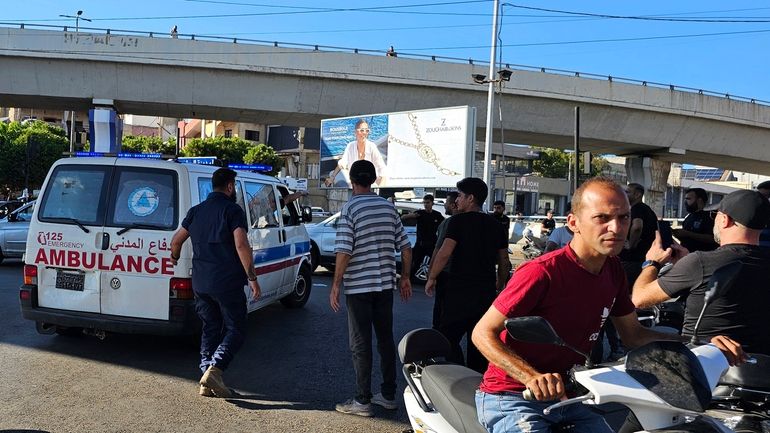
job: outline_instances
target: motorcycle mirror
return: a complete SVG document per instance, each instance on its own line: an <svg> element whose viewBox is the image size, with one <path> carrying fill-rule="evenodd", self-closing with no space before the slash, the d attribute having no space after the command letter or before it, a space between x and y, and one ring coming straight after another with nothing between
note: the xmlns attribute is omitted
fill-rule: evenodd
<svg viewBox="0 0 770 433"><path fill-rule="evenodd" d="M511 337L519 341L530 343L551 344L565 347L583 356L586 360L586 368L594 367L589 355L568 344L563 340L559 336L547 320L539 316L524 316L507 319L504 323L506 330Z"/></svg>
<svg viewBox="0 0 770 433"><path fill-rule="evenodd" d="M706 291L704 295L704 299L703 306L694 327L690 343L694 345L698 344L698 329L702 318L708 306L716 299L722 296L730 290L743 267L742 261L734 261L715 270L709 280Z"/></svg>
<svg viewBox="0 0 770 433"><path fill-rule="evenodd" d="M561 346L565 345L564 341L560 338L547 320L539 316L525 316L506 319L505 324L506 330L511 337L522 342L546 344L552 344Z"/></svg>

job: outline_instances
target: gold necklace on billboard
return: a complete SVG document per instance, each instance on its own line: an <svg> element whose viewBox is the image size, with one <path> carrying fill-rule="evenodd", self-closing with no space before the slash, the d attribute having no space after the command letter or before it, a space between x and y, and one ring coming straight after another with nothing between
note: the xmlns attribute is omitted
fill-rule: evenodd
<svg viewBox="0 0 770 433"><path fill-rule="evenodd" d="M434 149L423 142L419 130L416 120L416 116L411 113L408 113L408 117L414 131L416 137L417 143L412 143L402 140L391 135L388 136L388 143L393 142L403 146L413 148L417 150L419 156L425 161L435 166L441 174L452 176L460 175L460 173L441 166L439 159Z"/></svg>

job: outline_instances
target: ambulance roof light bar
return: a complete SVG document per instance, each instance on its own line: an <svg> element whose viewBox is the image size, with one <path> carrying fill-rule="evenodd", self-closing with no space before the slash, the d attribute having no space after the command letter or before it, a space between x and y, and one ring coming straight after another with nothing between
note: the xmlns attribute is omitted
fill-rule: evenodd
<svg viewBox="0 0 770 433"><path fill-rule="evenodd" d="M162 159L164 155L157 153L142 153L122 152L118 153L96 152L91 152L79 151L81 152L68 153L64 153L71 156L80 157L113 157L122 158L145 159Z"/></svg>

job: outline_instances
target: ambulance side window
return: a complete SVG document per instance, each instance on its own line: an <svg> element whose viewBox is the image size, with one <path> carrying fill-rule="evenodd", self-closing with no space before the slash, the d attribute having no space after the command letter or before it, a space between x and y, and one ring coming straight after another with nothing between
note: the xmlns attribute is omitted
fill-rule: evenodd
<svg viewBox="0 0 770 433"><path fill-rule="evenodd" d="M169 230L176 228L178 219L177 176L175 171L129 167L117 167L112 190L114 198L109 208L107 226L124 227L134 224L157 227L158 229Z"/></svg>
<svg viewBox="0 0 770 433"><path fill-rule="evenodd" d="M211 178L202 177L198 178L198 182L199 202L204 201L213 190L211 182ZM246 208L242 191L243 187L243 182L236 180L236 200L237 204L241 207L244 212L246 212Z"/></svg>
<svg viewBox="0 0 770 433"><path fill-rule="evenodd" d="M300 221L299 212L297 206L298 201L296 200L284 205L284 199L282 198L282 207L281 211L284 225L299 225ZM287 197L289 193L288 189L282 186L278 186L279 191L282 197Z"/></svg>
<svg viewBox="0 0 770 433"><path fill-rule="evenodd" d="M42 199L38 218L42 221L75 224L73 219L84 225L96 225L100 226L104 224L104 215L106 190L112 167L88 165L67 165L57 167L51 176Z"/></svg>
<svg viewBox="0 0 770 433"><path fill-rule="evenodd" d="M280 227L276 215L276 199L274 190L272 184L265 184L247 181L245 183L246 201L249 213L251 224L251 228L256 228L258 229L272 227Z"/></svg>

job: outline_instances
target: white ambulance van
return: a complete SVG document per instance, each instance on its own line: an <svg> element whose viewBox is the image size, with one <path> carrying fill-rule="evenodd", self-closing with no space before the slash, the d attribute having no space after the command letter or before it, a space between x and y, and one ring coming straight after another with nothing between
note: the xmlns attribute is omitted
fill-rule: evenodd
<svg viewBox="0 0 770 433"><path fill-rule="evenodd" d="M184 244L177 266L170 262L171 237L179 227L189 208L203 201L212 190L211 179L216 166L136 158L113 157L66 158L56 162L45 180L30 223L24 266L24 285L19 289L23 318L35 321L40 333L91 333L101 337L107 332L170 335L197 333L200 326L194 308L192 281L192 248L189 240ZM302 307L308 300L311 288L310 241L303 223L311 218L309 208L301 209L295 201L279 209L277 205L290 191L275 178L248 171L239 171L236 180L237 202L245 211L249 228L248 237L253 249L254 264L263 294L257 301L252 300L248 286L244 286L250 312L277 301L291 308Z"/></svg>

